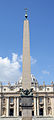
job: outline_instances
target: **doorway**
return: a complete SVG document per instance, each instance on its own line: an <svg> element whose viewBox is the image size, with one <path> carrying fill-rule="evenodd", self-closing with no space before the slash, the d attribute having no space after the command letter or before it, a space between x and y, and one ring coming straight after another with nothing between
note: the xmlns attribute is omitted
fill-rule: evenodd
<svg viewBox="0 0 54 120"><path fill-rule="evenodd" d="M12 110L14 109L10 109L9 115L12 116L13 116L14 111Z"/></svg>
<svg viewBox="0 0 54 120"><path fill-rule="evenodd" d="M43 108L40 108L39 111L39 115L42 115L43 117Z"/></svg>

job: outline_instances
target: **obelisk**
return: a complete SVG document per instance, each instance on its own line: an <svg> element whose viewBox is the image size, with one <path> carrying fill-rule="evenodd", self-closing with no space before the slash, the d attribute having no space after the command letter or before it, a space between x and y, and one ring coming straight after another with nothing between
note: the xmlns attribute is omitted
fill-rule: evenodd
<svg viewBox="0 0 54 120"><path fill-rule="evenodd" d="M28 15L27 17L27 12L25 15L26 20L24 20L23 34L23 68L22 81L22 85L23 89L30 89L31 87L31 66L30 63L31 65L30 60L30 41L29 28L29 21L27 19Z"/></svg>
<svg viewBox="0 0 54 120"><path fill-rule="evenodd" d="M32 120L32 100L31 96L29 96L28 92L29 94L31 87L31 69L30 56L30 41L29 28L29 22L27 18L28 17L27 14L27 9L26 11L24 23L23 32L23 68L22 81L22 87L25 94L26 95L22 97L22 120Z"/></svg>

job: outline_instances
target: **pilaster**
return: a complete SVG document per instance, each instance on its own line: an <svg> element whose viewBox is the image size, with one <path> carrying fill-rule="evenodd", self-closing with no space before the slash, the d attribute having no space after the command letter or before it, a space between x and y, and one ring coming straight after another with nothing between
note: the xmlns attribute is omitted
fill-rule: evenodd
<svg viewBox="0 0 54 120"><path fill-rule="evenodd" d="M9 98L7 96L6 101L7 99L6 110L6 117L10 116L9 115Z"/></svg>
<svg viewBox="0 0 54 120"><path fill-rule="evenodd" d="M34 97L34 116L36 116L36 97Z"/></svg>
<svg viewBox="0 0 54 120"><path fill-rule="evenodd" d="M52 115L54 118L54 97L51 98L51 103L52 111Z"/></svg>
<svg viewBox="0 0 54 120"><path fill-rule="evenodd" d="M14 98L14 117L16 117L16 98Z"/></svg>
<svg viewBox="0 0 54 120"><path fill-rule="evenodd" d="M1 110L2 112L2 102L1 104L2 100L1 102L1 95L0 97L0 117L2 115Z"/></svg>
<svg viewBox="0 0 54 120"><path fill-rule="evenodd" d="M19 98L17 98L17 116L19 116Z"/></svg>
<svg viewBox="0 0 54 120"><path fill-rule="evenodd" d="M44 116L46 116L46 97L44 95Z"/></svg>
<svg viewBox="0 0 54 120"><path fill-rule="evenodd" d="M37 116L39 116L39 97L37 97Z"/></svg>

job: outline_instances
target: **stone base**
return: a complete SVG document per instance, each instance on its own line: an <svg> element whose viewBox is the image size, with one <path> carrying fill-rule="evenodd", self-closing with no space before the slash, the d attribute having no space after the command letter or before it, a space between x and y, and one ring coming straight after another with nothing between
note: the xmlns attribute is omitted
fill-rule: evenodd
<svg viewBox="0 0 54 120"><path fill-rule="evenodd" d="M22 120L32 120L32 110L30 109L23 109L22 114Z"/></svg>
<svg viewBox="0 0 54 120"><path fill-rule="evenodd" d="M23 120L22 119L22 117L7 117L9 118L4 117L0 117L0 120ZM33 117L32 120L49 120L54 120L54 117L41 117L43 118L39 117ZM27 118L29 119L24 118L26 119L23 119L24 120L30 120L32 119Z"/></svg>
<svg viewBox="0 0 54 120"><path fill-rule="evenodd" d="M31 116L30 119L28 116L27 118L25 117L21 119L24 120L32 120Z"/></svg>
<svg viewBox="0 0 54 120"><path fill-rule="evenodd" d="M23 119L24 117L27 118L27 117L30 118L32 117L32 110L30 109L23 109L22 114Z"/></svg>
<svg viewBox="0 0 54 120"><path fill-rule="evenodd" d="M22 98L22 120L32 120L32 98L30 97L26 97L28 96Z"/></svg>

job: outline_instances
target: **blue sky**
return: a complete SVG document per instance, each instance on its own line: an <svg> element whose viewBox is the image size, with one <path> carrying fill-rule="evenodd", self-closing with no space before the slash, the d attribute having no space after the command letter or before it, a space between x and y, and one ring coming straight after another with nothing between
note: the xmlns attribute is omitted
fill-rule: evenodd
<svg viewBox="0 0 54 120"><path fill-rule="evenodd" d="M24 17L25 11L24 13L24 8L28 8L28 17L30 25L30 53L32 57L31 72L37 79L40 84L42 84L44 80L46 84L51 84L49 83L53 80L54 82L54 0L0 0L0 79L1 81L6 80L6 81L11 79L13 81L19 77L20 74L21 76L22 70L22 62L21 60L23 48L23 23L25 18ZM15 77L14 75L15 72Z"/></svg>

